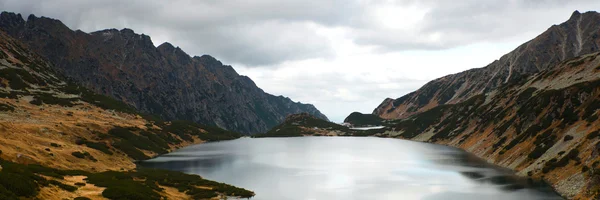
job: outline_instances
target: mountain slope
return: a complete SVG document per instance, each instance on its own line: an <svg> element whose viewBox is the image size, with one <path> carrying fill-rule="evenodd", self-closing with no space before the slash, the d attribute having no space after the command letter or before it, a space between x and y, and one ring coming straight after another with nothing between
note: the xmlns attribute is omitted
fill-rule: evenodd
<svg viewBox="0 0 600 200"><path fill-rule="evenodd" d="M364 126L375 126L384 125L383 119L375 115L371 114L364 114L357 112L352 112L349 116L344 119L344 123L348 123L352 125L353 126L359 126L357 127Z"/></svg>
<svg viewBox="0 0 600 200"><path fill-rule="evenodd" d="M19 40L51 62L57 71L98 93L110 96L125 102L143 112L155 114L167 119L185 119L204 124L211 124L230 130L246 133L266 132L270 128L282 122L288 114L307 112L320 118L328 119L312 105L293 102L286 97L269 95L256 86L252 80L245 76L241 76L230 66L224 65L211 56L191 57L179 48L167 43L155 47L149 36L136 34L130 29L117 30L113 29L99 31L87 34L81 31L73 31L57 20L30 15L26 21L18 14L3 12L0 16L0 28Z"/></svg>
<svg viewBox="0 0 600 200"><path fill-rule="evenodd" d="M392 130L377 136L394 137L444 144L459 147L475 154L493 163L516 170L518 174L546 180L560 193L570 199L581 199L600 198L600 133L600 123L597 110L600 109L600 52L571 59L549 69L518 81L513 81L483 95L477 95L461 103L438 106L400 121Z"/></svg>
<svg viewBox="0 0 600 200"><path fill-rule="evenodd" d="M476 95L484 94L509 83L538 72L555 68L560 62L582 55L600 50L600 14L595 12L580 13L576 10L567 22L551 27L546 31L532 40L527 42L483 68L473 69L439 78L428 83L416 91L396 99L385 99L372 113L386 119L401 119L409 117L414 114L423 112L439 105L460 103Z"/></svg>
<svg viewBox="0 0 600 200"><path fill-rule="evenodd" d="M96 94L67 80L53 71L50 64L24 47L21 43L0 30L0 199L12 200L23 199L73 199L80 196L95 199L144 199L157 200L163 197L181 197L203 199L219 196L231 195L248 197L253 196L252 192L236 187L203 179L199 176L159 170L136 169L135 160L146 159L190 144L218 140L235 139L242 135L213 127L205 126L183 121L172 121L168 122L140 116L136 110L125 104L105 96ZM198 186L214 188L211 190L197 190Z"/></svg>

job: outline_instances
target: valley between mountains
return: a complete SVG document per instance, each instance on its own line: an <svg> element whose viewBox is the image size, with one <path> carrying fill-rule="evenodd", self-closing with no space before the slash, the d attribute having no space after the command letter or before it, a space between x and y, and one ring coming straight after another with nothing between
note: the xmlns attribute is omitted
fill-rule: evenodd
<svg viewBox="0 0 600 200"><path fill-rule="evenodd" d="M485 67L450 75L431 81L418 90L396 99L386 99L370 114L352 113L344 122L360 126L386 126L380 129L361 131L323 121L307 115L296 115L288 118L287 122L260 136L371 136L397 138L454 146L472 153L492 163L514 170L520 176L546 181L566 199L600 199L600 124L598 117L600 106L600 15L596 12L580 13L576 11L567 22L551 27L545 32Z"/></svg>
<svg viewBox="0 0 600 200"><path fill-rule="evenodd" d="M167 42L155 47L149 37L129 29L117 30L111 29L88 33L70 29L58 20L30 15L26 20L19 14L2 12L0 19L0 199L223 199L229 197L251 198L255 195L252 191L185 173L137 167L136 161L145 160L194 144L236 139L246 135L258 137L336 136L368 136L403 139L440 144L461 148L491 163L514 170L517 175L546 182L566 199L600 199L600 193L600 38L600 14L596 12L581 13L576 10L566 22L556 25L487 66L439 78L428 83L416 91L396 99L386 98L371 114L351 113L343 125L331 122L312 105L295 102L288 98L266 93L247 77L239 75L233 68L208 55L192 57ZM360 130L353 127L381 126L370 130Z"/></svg>

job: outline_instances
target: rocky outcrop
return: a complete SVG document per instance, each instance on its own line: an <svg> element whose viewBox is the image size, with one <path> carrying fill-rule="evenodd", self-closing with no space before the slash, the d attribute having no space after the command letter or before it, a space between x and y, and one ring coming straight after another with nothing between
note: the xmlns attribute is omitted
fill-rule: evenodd
<svg viewBox="0 0 600 200"><path fill-rule="evenodd" d="M57 20L43 17L30 16L25 20L18 14L3 12L0 16L0 29L6 32L52 63L55 70L76 82L98 93L104 94L125 102L143 112L154 114L166 119L184 119L220 127L244 133L255 133L264 132L283 121L288 114L304 112L326 119L313 105L294 102L288 98L269 94L258 88L250 78L240 75L231 67L208 55L191 57L179 48L167 43L155 47L148 35L134 33L131 29L118 30L112 29L88 33L77 30L73 31Z"/></svg>
<svg viewBox="0 0 600 200"><path fill-rule="evenodd" d="M416 91L396 99L385 99L372 113L386 119L403 119L428 110L440 105L461 103L474 96L487 93L512 82L518 81L530 75L546 70L555 68L560 62L600 50L600 14L595 12L580 13L576 10L567 21L559 25L554 25L537 37L523 44L504 56L485 67L469 70L459 73L450 75L431 81Z"/></svg>

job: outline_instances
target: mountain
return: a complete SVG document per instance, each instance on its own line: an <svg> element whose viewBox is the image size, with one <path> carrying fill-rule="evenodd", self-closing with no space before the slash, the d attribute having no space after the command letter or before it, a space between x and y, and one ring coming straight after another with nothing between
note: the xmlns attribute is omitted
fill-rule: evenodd
<svg viewBox="0 0 600 200"><path fill-rule="evenodd" d="M600 105L600 14L596 12L579 13L576 10L567 22L553 26L536 38L522 45L484 68L474 69L433 80L414 92L397 99L387 99L372 113L387 119L396 119L390 130L374 136L400 138L442 144L461 148L495 164L515 170L520 175L546 181L558 192L567 199L600 199L600 122L598 121Z"/></svg>
<svg viewBox="0 0 600 200"><path fill-rule="evenodd" d="M369 136L386 132L392 129L388 127L378 129L364 130L357 130L321 119L306 113L300 113L287 116L285 121L277 126L274 127L266 133L254 135L253 137L291 137L314 136Z"/></svg>
<svg viewBox="0 0 600 200"><path fill-rule="evenodd" d="M240 134L214 127L201 125L185 121L161 121L148 116L142 116L134 108L112 98L94 93L68 80L53 70L52 64L28 50L26 46L0 30L0 199L7 200L30 199L74 199L78 197L96 199L141 199L156 200L165 198L176 199L183 197L205 199L220 196L238 196L247 198L254 195L251 191L204 179L200 176L168 171L136 168L135 161L150 158L194 143L240 138ZM198 190L199 187L212 188L212 190Z"/></svg>
<svg viewBox="0 0 600 200"><path fill-rule="evenodd" d="M344 123L348 123L352 125L353 126L375 126L384 125L384 119L383 119L376 115L370 114L364 114L357 112L352 112L349 116L344 119Z"/></svg>
<svg viewBox="0 0 600 200"><path fill-rule="evenodd" d="M264 132L283 121L288 114L306 112L323 119L328 119L312 105L293 102L289 98L267 94L248 77L239 75L231 66L225 65L209 55L191 57L179 48L167 43L155 47L148 35L134 33L131 29L118 30L110 29L89 33L71 30L58 20L31 15L25 20L18 14L3 12L0 16L0 28L52 63L55 70L60 73L95 92L109 96L126 103L145 113L151 113L168 120L181 119L189 120L199 123L219 126L219 127L248 134Z"/></svg>
<svg viewBox="0 0 600 200"><path fill-rule="evenodd" d="M496 164L515 170L519 175L542 179L548 182L561 194L569 199L600 199L600 136L600 124L598 120L600 105L600 51L592 54L587 54L561 63L549 70L535 74L518 82L507 84L488 93L475 96L461 103L438 106L400 121L390 131L377 136L402 138L448 145L464 149Z"/></svg>
<svg viewBox="0 0 600 200"><path fill-rule="evenodd" d="M385 99L372 113L386 119L403 119L428 110L440 105L460 103L477 95L488 93L502 86L539 72L557 67L560 62L600 50L600 14L596 12L581 13L576 10L567 21L559 25L554 25L537 37L521 45L511 52L503 56L486 67L468 70L463 72L442 77L429 82L419 89L413 92L396 99Z"/></svg>

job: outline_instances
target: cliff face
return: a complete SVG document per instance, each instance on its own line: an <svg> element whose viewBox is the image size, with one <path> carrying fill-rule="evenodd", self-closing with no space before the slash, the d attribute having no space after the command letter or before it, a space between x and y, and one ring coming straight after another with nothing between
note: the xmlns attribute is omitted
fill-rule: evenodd
<svg viewBox="0 0 600 200"><path fill-rule="evenodd" d="M460 103L474 96L487 93L505 85L510 82L520 79L539 72L557 67L559 62L571 59L577 56L594 52L600 50L600 14L596 12L579 13L575 11L567 22L551 27L546 31L532 40L527 42L485 67L469 70L459 73L450 75L431 81L416 91L396 99L385 99L372 113L386 119L403 119L415 114L431 109L439 105Z"/></svg>
<svg viewBox="0 0 600 200"><path fill-rule="evenodd" d="M465 101L455 104L442 105L412 116L398 122L391 130L378 136L393 137L443 144L462 148L496 164L516 170L520 175L546 179L558 192L570 199L595 199L600 198L600 136L600 124L598 112L600 108L600 52L587 54L554 66L552 70L547 70L517 81L512 81L488 93L472 97Z"/></svg>
<svg viewBox="0 0 600 200"><path fill-rule="evenodd" d="M263 132L283 121L286 115L295 113L306 112L324 119L328 119L312 105L293 102L288 98L268 94L256 86L252 80L245 76L241 76L230 66L225 65L211 56L191 57L179 48L166 42L155 48L149 36L136 34L130 29L117 30L113 29L87 33L71 30L59 21L43 17L39 18L32 15L25 21L17 14L3 12L0 16L0 29L17 39L52 63L56 70L78 83L98 93L107 95L127 103L143 112L155 114L167 119L185 119L204 124L209 124L244 133L254 133Z"/></svg>

